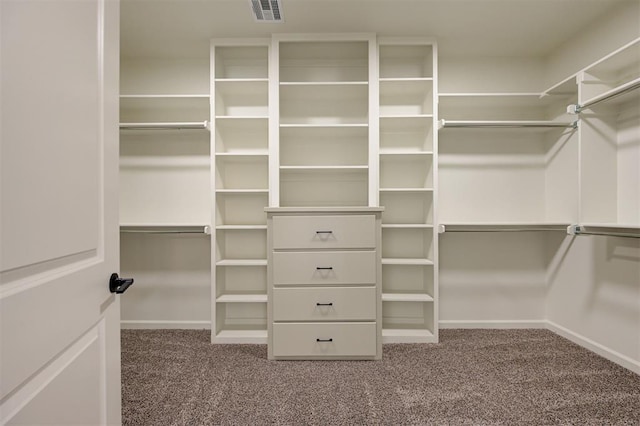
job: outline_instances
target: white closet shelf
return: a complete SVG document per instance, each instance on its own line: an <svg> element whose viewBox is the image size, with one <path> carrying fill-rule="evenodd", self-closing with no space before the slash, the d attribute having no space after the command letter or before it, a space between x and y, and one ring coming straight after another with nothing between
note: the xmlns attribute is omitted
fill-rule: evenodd
<svg viewBox="0 0 640 426"><path fill-rule="evenodd" d="M269 79L265 77L263 78L215 78L214 81L217 84L232 83L230 84L237 83L251 83L255 82L264 83L268 83Z"/></svg>
<svg viewBox="0 0 640 426"><path fill-rule="evenodd" d="M578 87L576 81L575 75L572 75L564 80L552 86L540 94L540 97L543 99L547 97L556 97L573 96L577 96L578 91Z"/></svg>
<svg viewBox="0 0 640 426"><path fill-rule="evenodd" d="M216 266L267 266L267 259L222 259L215 262Z"/></svg>
<svg viewBox="0 0 640 426"><path fill-rule="evenodd" d="M423 157L427 157L435 155L433 151L420 151L416 150L416 151L401 150L385 149L384 148L379 151L380 156L389 156L390 158L399 157L405 157L412 160L418 159L422 156Z"/></svg>
<svg viewBox="0 0 640 426"><path fill-rule="evenodd" d="M262 159L269 156L268 150L256 149L257 150L235 151L215 152L216 157L226 160L243 159Z"/></svg>
<svg viewBox="0 0 640 426"><path fill-rule="evenodd" d="M350 171L366 171L369 167L365 165L335 165L333 166L280 166L280 170L284 172L288 171L301 172L314 172L319 171L324 172L324 171L328 172L337 171L335 172Z"/></svg>
<svg viewBox="0 0 640 426"><path fill-rule="evenodd" d="M217 189L216 188L215 193L221 195L231 195L252 194L268 194L269 190L267 189Z"/></svg>
<svg viewBox="0 0 640 426"><path fill-rule="evenodd" d="M433 82L433 78L431 77L382 77L378 79L381 82Z"/></svg>
<svg viewBox="0 0 640 426"><path fill-rule="evenodd" d="M227 294L216 297L216 302L221 303L267 303L267 294Z"/></svg>
<svg viewBox="0 0 640 426"><path fill-rule="evenodd" d="M549 120L495 120L491 121L489 120L463 121L445 120L439 120L439 129L450 128L524 128L538 129L561 128L577 128L577 121L569 122L560 122Z"/></svg>
<svg viewBox="0 0 640 426"><path fill-rule="evenodd" d="M280 82L280 86L304 86L308 87L319 86L368 86L368 81L284 81Z"/></svg>
<svg viewBox="0 0 640 426"><path fill-rule="evenodd" d="M432 119L434 115L432 114L392 114L384 113L379 115L380 119Z"/></svg>
<svg viewBox="0 0 640 426"><path fill-rule="evenodd" d="M430 193L434 191L434 189L432 188L415 188L403 187L401 188L380 188L379 190L382 194L382 192L393 193Z"/></svg>
<svg viewBox="0 0 640 426"><path fill-rule="evenodd" d="M257 114L255 115L216 115L215 118L216 121L223 121L230 120L245 121L261 119L262 120L268 120L269 117L267 115Z"/></svg>
<svg viewBox="0 0 640 426"><path fill-rule="evenodd" d="M434 302L433 297L427 294L413 293L388 293L382 292L382 301L385 302Z"/></svg>
<svg viewBox="0 0 640 426"><path fill-rule="evenodd" d="M263 330L222 330L216 333L215 336L216 343L227 343L231 344L238 343L245 343L266 344L267 336L267 329Z"/></svg>
<svg viewBox="0 0 640 426"><path fill-rule="evenodd" d="M429 259L419 258L382 258L381 262L383 266L384 265L408 265L427 266L432 265L435 263Z"/></svg>
<svg viewBox="0 0 640 426"><path fill-rule="evenodd" d="M584 71L585 71L591 74L603 74L609 76L616 74L622 70L627 70L635 66L637 66L640 53L640 38L637 38L606 56L585 68Z"/></svg>
<svg viewBox="0 0 640 426"><path fill-rule="evenodd" d="M383 338L388 338L393 339L395 338L400 339L405 338L407 342L415 342L414 338L433 338L434 336L432 332L426 329L395 328L384 328L384 323L383 325L382 334ZM383 341L383 343L399 343L403 340L393 340L391 341Z"/></svg>
<svg viewBox="0 0 640 426"><path fill-rule="evenodd" d="M268 226L264 225L259 225L255 224L257 225L216 225L215 229L218 230L222 231L229 230L266 230Z"/></svg>
<svg viewBox="0 0 640 426"><path fill-rule="evenodd" d="M323 122L315 123L281 123L279 128L368 128L368 124L363 122L347 123Z"/></svg>
<svg viewBox="0 0 640 426"><path fill-rule="evenodd" d="M211 234L211 227L208 225L198 225L176 224L120 224L120 232L127 233L163 234Z"/></svg>
<svg viewBox="0 0 640 426"><path fill-rule="evenodd" d="M567 223L534 223L530 222L514 223L478 223L468 222L466 223L448 223L440 224L438 228L439 233L448 232L513 232L544 231L566 231L569 224Z"/></svg>
<svg viewBox="0 0 640 426"><path fill-rule="evenodd" d="M386 224L384 223L380 226L384 229L429 229L435 227L431 224Z"/></svg>

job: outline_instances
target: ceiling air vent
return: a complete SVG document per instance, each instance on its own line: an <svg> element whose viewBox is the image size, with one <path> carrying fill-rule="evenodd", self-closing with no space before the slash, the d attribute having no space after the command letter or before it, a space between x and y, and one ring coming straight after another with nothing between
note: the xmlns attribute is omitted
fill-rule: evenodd
<svg viewBox="0 0 640 426"><path fill-rule="evenodd" d="M283 22L281 6L280 0L250 0L253 12L256 20L262 22Z"/></svg>

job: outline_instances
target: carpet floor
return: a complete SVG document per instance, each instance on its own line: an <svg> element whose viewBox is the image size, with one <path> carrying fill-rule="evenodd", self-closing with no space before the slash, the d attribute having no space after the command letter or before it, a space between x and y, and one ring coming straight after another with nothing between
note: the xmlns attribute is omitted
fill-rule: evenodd
<svg viewBox="0 0 640 426"><path fill-rule="evenodd" d="M613 363L546 330L441 330L439 344L384 344L382 361L268 361L266 345L211 345L209 330L122 330L122 367L123 425L553 425L640 425L640 376Z"/></svg>

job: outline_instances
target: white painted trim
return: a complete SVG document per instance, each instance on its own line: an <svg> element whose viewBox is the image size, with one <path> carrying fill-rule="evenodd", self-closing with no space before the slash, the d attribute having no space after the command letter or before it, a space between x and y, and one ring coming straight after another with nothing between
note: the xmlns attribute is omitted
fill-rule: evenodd
<svg viewBox="0 0 640 426"><path fill-rule="evenodd" d="M439 320L439 328L444 329L454 329L458 328L467 329L532 329L547 329L547 321L543 320Z"/></svg>
<svg viewBox="0 0 640 426"><path fill-rule="evenodd" d="M577 344L582 347L591 351L637 374L640 374L640 362L613 350L584 336L570 330L551 321L546 321L547 325L547 329Z"/></svg>
<svg viewBox="0 0 640 426"><path fill-rule="evenodd" d="M103 338L104 330L103 325L104 319L98 325L92 328L73 344L56 357L53 361L39 372L32 378L27 381L7 398L0 406L0 424L6 424L51 383L81 355L92 345L98 342ZM101 382L101 387L105 384Z"/></svg>
<svg viewBox="0 0 640 426"><path fill-rule="evenodd" d="M211 329L211 321L203 321L197 320L189 321L167 320L120 320L121 329Z"/></svg>

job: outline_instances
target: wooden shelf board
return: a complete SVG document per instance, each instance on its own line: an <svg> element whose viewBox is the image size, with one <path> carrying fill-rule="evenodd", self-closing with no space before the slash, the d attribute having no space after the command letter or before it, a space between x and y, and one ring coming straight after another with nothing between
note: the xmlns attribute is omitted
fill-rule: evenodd
<svg viewBox="0 0 640 426"><path fill-rule="evenodd" d="M223 259L225 260L220 260L216 262L216 266L267 266L267 259Z"/></svg>
<svg viewBox="0 0 640 426"><path fill-rule="evenodd" d="M386 293L382 292L382 301L385 302L433 302L434 300L432 296L426 294L404 293Z"/></svg>
<svg viewBox="0 0 640 426"><path fill-rule="evenodd" d="M267 294L226 294L228 295L223 295L216 298L216 303L267 303Z"/></svg>

